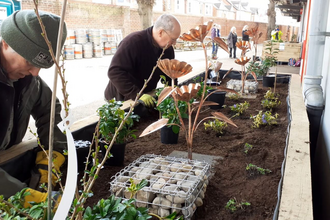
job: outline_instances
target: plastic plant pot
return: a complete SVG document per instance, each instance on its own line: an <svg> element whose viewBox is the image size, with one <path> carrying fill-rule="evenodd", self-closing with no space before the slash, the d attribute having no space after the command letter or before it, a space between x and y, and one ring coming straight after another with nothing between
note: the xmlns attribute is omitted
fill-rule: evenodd
<svg viewBox="0 0 330 220"><path fill-rule="evenodd" d="M223 105L224 105L226 92L222 91L217 91L219 92L215 92L208 97L207 99L208 101L212 101L217 103L220 105L213 105L209 107L212 109L221 109ZM217 89L210 89L209 91L208 89L208 94L209 94Z"/></svg>
<svg viewBox="0 0 330 220"><path fill-rule="evenodd" d="M275 77L275 75L270 75L266 76L263 76L263 87L274 87Z"/></svg>
<svg viewBox="0 0 330 220"><path fill-rule="evenodd" d="M110 152L112 155L112 157L107 159L107 160L105 163L105 165L110 166L122 166L124 161L125 153L126 143L122 143L124 144L113 144L112 148L111 148ZM103 142L100 142L101 149L102 153L103 158L104 157L106 152L104 145L108 145Z"/></svg>
<svg viewBox="0 0 330 220"><path fill-rule="evenodd" d="M161 143L166 144L177 144L178 142L179 131L178 133L174 133L172 129L172 126L163 126L165 127L161 128Z"/></svg>

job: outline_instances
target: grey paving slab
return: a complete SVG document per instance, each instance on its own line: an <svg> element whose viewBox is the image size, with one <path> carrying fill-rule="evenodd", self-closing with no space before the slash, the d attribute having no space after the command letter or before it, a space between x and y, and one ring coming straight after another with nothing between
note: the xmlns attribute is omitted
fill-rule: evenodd
<svg viewBox="0 0 330 220"><path fill-rule="evenodd" d="M194 153L193 152L192 157L193 160L204 161L212 165L213 167L217 162L217 160L223 160L224 158L220 156L215 156L203 154ZM188 156L187 152L174 150L168 155L172 157L183 158L188 158Z"/></svg>

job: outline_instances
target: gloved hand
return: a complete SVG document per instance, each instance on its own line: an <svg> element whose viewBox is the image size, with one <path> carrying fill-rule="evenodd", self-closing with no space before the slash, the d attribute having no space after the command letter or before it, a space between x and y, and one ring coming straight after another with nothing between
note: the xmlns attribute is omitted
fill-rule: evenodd
<svg viewBox="0 0 330 220"><path fill-rule="evenodd" d="M146 107L151 108L155 106L155 102L156 102L155 98L150 95L146 94L143 94L140 98L139 100L143 101L143 102Z"/></svg>
<svg viewBox="0 0 330 220"><path fill-rule="evenodd" d="M29 192L29 195L25 196L24 200L24 204L23 207L26 208L32 207L33 206L29 203L32 202L39 203L44 202L46 201L48 193L43 193L33 189L29 188L28 187L25 191L25 192ZM54 200L52 204L53 204L52 207L56 209L57 209L61 199L61 194L58 193L53 191L52 194L52 199Z"/></svg>
<svg viewBox="0 0 330 220"><path fill-rule="evenodd" d="M41 151L37 153L35 164L36 163L38 170L41 176L40 177L39 184L47 183L48 181L48 159L46 155L43 151ZM63 163L64 163L65 159L65 158L61 153L54 151L53 152L53 160L54 168L58 173L60 170L60 168ZM55 186L56 184L57 178L55 174L53 172L52 177L52 185ZM47 151L46 151L47 153L49 152Z"/></svg>

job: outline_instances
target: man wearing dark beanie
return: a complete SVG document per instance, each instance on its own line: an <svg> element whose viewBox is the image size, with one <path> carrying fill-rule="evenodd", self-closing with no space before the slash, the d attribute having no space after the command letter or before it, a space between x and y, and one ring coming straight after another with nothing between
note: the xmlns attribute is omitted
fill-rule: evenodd
<svg viewBox="0 0 330 220"><path fill-rule="evenodd" d="M49 49L42 35L42 31L37 17L34 10L23 10L14 13L3 21L1 27L0 52L0 146L0 154L5 154L7 149L21 142L27 130L30 116L33 116L36 122L38 136L42 145L47 149L49 139L50 113L52 92L47 85L38 75L41 68L50 68L54 63L50 54ZM0 164L0 194L7 198L11 196L32 184L31 177L31 171L34 170L37 175L32 176L38 176L37 185L48 182L48 159L44 152L36 146L36 148L10 160ZM60 18L59 16L44 12L39 11L40 16L46 29L48 39L51 43L54 54L56 54L56 48ZM54 135L54 146L53 161L55 169L59 170L60 166L64 163L65 159L62 153L66 146L66 138L55 125ZM40 202L45 201L47 195L31 188L26 188L30 193L25 199L25 207L30 206L29 202ZM55 124L61 121L60 115L61 105L57 99L56 105ZM60 42L62 48L66 37L66 26L64 25L63 35ZM56 185L56 179L53 174L53 180L51 184Z"/></svg>

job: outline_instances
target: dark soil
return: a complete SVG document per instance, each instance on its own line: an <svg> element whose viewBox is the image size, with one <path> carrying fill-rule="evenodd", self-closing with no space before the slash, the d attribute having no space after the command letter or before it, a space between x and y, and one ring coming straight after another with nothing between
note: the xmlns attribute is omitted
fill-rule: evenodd
<svg viewBox="0 0 330 220"><path fill-rule="evenodd" d="M205 196L204 205L198 208L194 215L194 219L217 220L215 219L234 220L246 219L253 220L259 220L272 219L277 200L277 192L278 186L281 176L281 167L284 157L284 150L286 143L288 120L286 98L288 94L288 84L278 84L276 90L279 95L279 99L282 104L272 111L279 114L278 125L264 127L257 129L252 128L252 121L249 117L257 114L259 110L263 110L261 105L261 101L268 88L263 88L260 82L256 99L241 99L237 101L226 98L225 105L229 106L246 101L250 103L250 106L246 113L240 117L233 118L234 123L239 127L237 128L229 125L226 129L224 134L220 137L213 131L205 131L204 126L200 126L195 134L193 144L193 152L203 154L214 155L224 157L211 169L214 174L210 180ZM138 138L127 145L124 166L118 167L105 167L101 172L93 188L94 196L87 200L87 205L91 206L102 198L107 198L111 195L109 191L111 178L115 174L141 156L145 154L168 155L174 150L187 151L186 142L182 130L180 133L178 144L174 145L165 145L160 142L160 130L142 138ZM236 212L232 213L225 209L226 202L234 198L239 202L248 201L251 205L243 209L239 208ZM138 136L149 124L157 120L158 114L155 114L141 120L136 127ZM270 174L263 175L246 171L246 166L250 163L262 168L272 170ZM200 119L210 115L212 111L209 108L200 114ZM250 149L246 155L244 152L244 147L245 143L253 145L252 151ZM223 113L228 116L232 115L229 108L219 109Z"/></svg>

